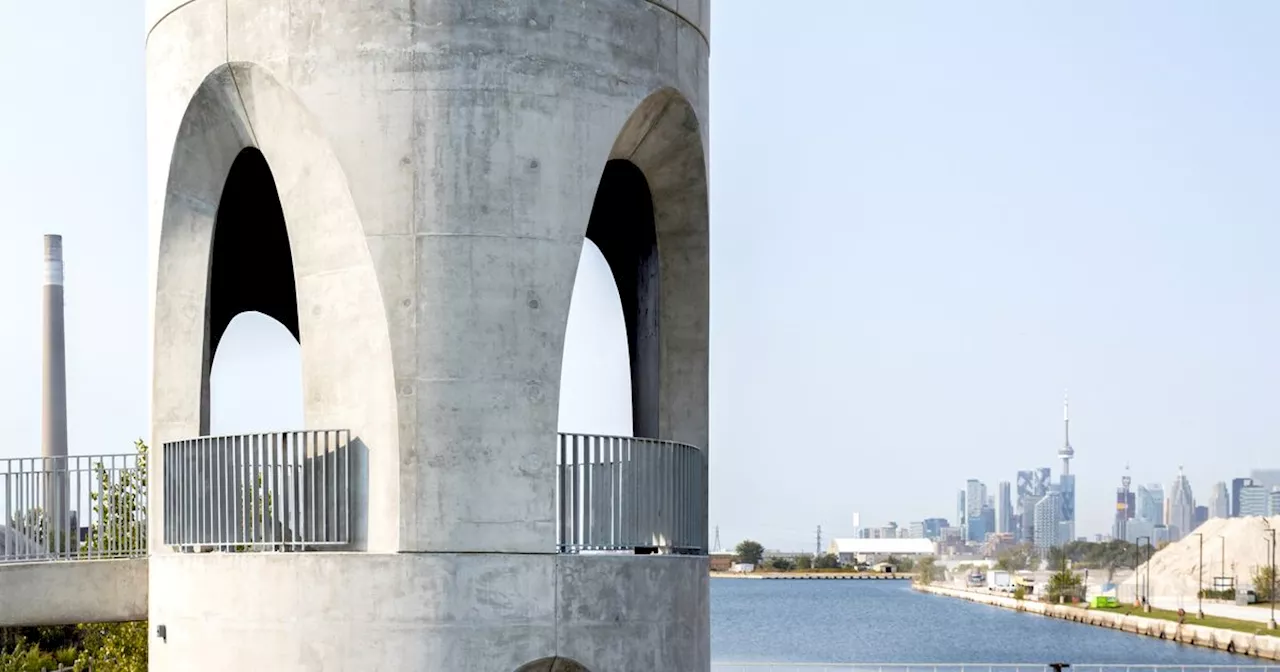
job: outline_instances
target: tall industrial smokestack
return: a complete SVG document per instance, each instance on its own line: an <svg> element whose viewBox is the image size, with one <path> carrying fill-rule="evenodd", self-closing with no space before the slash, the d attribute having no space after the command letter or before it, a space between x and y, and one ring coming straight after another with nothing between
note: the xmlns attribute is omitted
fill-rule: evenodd
<svg viewBox="0 0 1280 672"><path fill-rule="evenodd" d="M45 469L50 471L45 494L45 514L50 522L49 530L68 530L70 525L66 463L68 446L63 272L62 239L60 235L44 235L43 327L42 434L42 455ZM67 543L58 533L45 538L52 550L62 550Z"/></svg>

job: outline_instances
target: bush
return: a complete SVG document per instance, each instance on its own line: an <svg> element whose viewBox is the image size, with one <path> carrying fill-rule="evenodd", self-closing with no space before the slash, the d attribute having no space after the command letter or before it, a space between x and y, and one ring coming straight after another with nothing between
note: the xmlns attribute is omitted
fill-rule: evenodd
<svg viewBox="0 0 1280 672"><path fill-rule="evenodd" d="M1019 585L1014 588L1013 594L1013 598L1016 600L1021 600L1025 599L1026 591L1024 586Z"/></svg>
<svg viewBox="0 0 1280 672"><path fill-rule="evenodd" d="M1199 591L1199 597L1206 599L1214 599L1234 601L1236 597L1236 593L1235 589L1216 590L1210 589L1203 589Z"/></svg>

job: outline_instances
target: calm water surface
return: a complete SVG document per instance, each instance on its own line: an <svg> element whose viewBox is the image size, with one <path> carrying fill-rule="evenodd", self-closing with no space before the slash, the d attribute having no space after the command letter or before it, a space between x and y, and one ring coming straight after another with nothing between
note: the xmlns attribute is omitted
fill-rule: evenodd
<svg viewBox="0 0 1280 672"><path fill-rule="evenodd" d="M933 663L1017 663L1063 661L1080 664L1126 664L1233 665L1266 662L1117 631L1026 614L956 599L914 592L907 581L830 580L818 581L711 579L711 647L713 662Z"/></svg>

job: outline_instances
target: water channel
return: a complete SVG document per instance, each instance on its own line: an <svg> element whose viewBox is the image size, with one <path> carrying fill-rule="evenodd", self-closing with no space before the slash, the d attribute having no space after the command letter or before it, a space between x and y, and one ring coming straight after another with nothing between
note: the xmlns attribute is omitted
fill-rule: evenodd
<svg viewBox="0 0 1280 672"><path fill-rule="evenodd" d="M1088 625L1079 624L913 591L907 581L824 580L758 580L717 578L711 580L711 648L713 662L862 663L1068 663L1110 665L1250 665L1270 662Z"/></svg>

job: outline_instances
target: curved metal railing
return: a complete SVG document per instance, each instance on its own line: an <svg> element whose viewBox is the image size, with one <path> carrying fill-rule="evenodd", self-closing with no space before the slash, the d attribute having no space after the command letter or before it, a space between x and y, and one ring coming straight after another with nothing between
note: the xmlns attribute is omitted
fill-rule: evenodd
<svg viewBox="0 0 1280 672"><path fill-rule="evenodd" d="M704 453L694 445L640 438L561 433L559 437L556 458L557 547L560 553L604 552L663 553L705 555L707 539L707 463Z"/></svg>
<svg viewBox="0 0 1280 672"><path fill-rule="evenodd" d="M164 443L164 544L186 550L211 549L228 551L295 550L341 546L350 542L352 520L351 439L349 430L314 430L200 438Z"/></svg>

